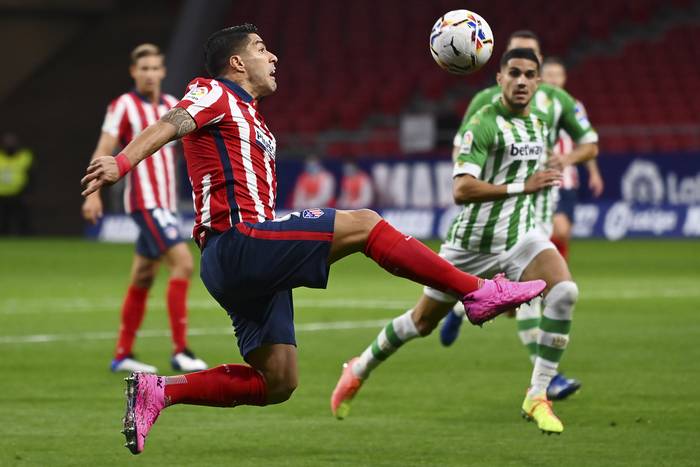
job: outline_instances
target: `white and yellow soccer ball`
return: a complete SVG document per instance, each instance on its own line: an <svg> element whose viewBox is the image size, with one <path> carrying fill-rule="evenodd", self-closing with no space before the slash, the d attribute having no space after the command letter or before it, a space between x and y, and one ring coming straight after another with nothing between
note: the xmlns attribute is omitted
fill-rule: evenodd
<svg viewBox="0 0 700 467"><path fill-rule="evenodd" d="M430 51L437 64L442 68L454 74L463 75L472 73L478 70L486 64L493 52L494 40L490 26L481 16L468 10L455 10L447 13L438 19L433 26L430 36Z"/></svg>

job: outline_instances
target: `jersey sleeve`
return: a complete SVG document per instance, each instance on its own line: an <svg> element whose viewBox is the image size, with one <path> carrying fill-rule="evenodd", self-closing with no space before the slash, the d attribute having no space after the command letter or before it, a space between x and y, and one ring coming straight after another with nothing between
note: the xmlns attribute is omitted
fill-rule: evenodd
<svg viewBox="0 0 700 467"><path fill-rule="evenodd" d="M453 177L464 175L470 175L479 178L488 156L490 148L495 136L492 125L487 124L484 120L485 112L479 112L469 120L467 124L462 126L457 134L461 136L461 142L459 148L459 154L455 162L453 170Z"/></svg>
<svg viewBox="0 0 700 467"><path fill-rule="evenodd" d="M491 104L496 93L500 92L499 87L490 87L479 92L473 97L463 117L460 130L463 130L474 115L482 108L486 105ZM457 147L461 146L461 142L464 131L458 131L453 141L453 146Z"/></svg>
<svg viewBox="0 0 700 467"><path fill-rule="evenodd" d="M128 118L126 110L126 104L123 98L118 98L111 102L107 109L104 121L102 127L102 131L122 141L124 140L129 126Z"/></svg>
<svg viewBox="0 0 700 467"><path fill-rule="evenodd" d="M559 127L568 133L576 144L598 143L598 134L589 122L585 109L581 103L576 100L564 90L557 90L557 99L561 102L562 110Z"/></svg>
<svg viewBox="0 0 700 467"><path fill-rule="evenodd" d="M175 107L183 108L190 114L195 121L198 128L218 123L226 114L227 103L226 100L226 94L219 84L215 80L203 79L194 79L188 86L188 91L179 103Z"/></svg>

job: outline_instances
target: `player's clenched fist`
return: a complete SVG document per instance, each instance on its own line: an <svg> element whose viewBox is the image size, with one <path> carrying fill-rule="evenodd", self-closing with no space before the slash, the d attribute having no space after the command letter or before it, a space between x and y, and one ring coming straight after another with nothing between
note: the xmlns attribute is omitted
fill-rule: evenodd
<svg viewBox="0 0 700 467"><path fill-rule="evenodd" d="M547 187L559 186L562 178L562 175L560 171L552 169L545 170L536 172L527 179L525 183L524 190L525 193L533 193Z"/></svg>
<svg viewBox="0 0 700 467"><path fill-rule="evenodd" d="M98 190L103 186L112 184L119 180L120 176L118 167L114 157L108 156L94 158L87 168L86 175L81 179L81 184L84 188L81 196L86 196Z"/></svg>

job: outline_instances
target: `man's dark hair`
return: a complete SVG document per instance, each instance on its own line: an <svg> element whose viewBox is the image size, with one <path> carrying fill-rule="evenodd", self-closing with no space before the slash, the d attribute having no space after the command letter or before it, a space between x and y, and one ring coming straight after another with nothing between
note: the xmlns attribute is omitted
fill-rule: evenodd
<svg viewBox="0 0 700 467"><path fill-rule="evenodd" d="M502 68L507 65L507 62L511 59L525 59L533 61L537 66L538 72L540 68L540 64L538 58L533 49L529 48L515 48L507 51L502 55L500 62L500 67Z"/></svg>
<svg viewBox="0 0 700 467"><path fill-rule="evenodd" d="M558 65L566 69L566 65L564 61L560 58L556 56L547 56L543 61L542 65Z"/></svg>
<svg viewBox="0 0 700 467"><path fill-rule="evenodd" d="M212 77L216 77L226 69L230 57L241 51L243 47L247 45L248 34L257 33L257 28L254 24L244 23L246 24L229 27L218 31L212 34L207 40L205 46L205 65L207 73Z"/></svg>
<svg viewBox="0 0 700 467"><path fill-rule="evenodd" d="M536 41L540 45L541 43L539 38L536 33L530 30L520 30L514 31L509 37L508 42L509 44L512 39L517 38L532 39Z"/></svg>

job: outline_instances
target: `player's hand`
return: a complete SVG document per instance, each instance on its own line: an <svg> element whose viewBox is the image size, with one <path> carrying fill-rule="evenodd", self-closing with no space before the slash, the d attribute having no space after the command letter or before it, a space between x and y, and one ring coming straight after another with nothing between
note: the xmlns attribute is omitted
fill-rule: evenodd
<svg viewBox="0 0 700 467"><path fill-rule="evenodd" d="M101 199L98 193L94 193L88 196L87 196L83 203L82 208L82 214L84 219L94 224L103 216L103 207Z"/></svg>
<svg viewBox="0 0 700 467"><path fill-rule="evenodd" d="M104 186L112 184L119 180L119 170L115 158L111 156L98 157L92 160L86 170L86 175L82 178L81 183L84 189L81 194L85 197L95 192Z"/></svg>
<svg viewBox="0 0 700 467"><path fill-rule="evenodd" d="M547 168L556 170L561 171L568 165L568 160L566 156L562 154L556 154L552 153L549 157L546 164Z"/></svg>
<svg viewBox="0 0 700 467"><path fill-rule="evenodd" d="M589 177L588 186L593 196L593 197L597 198L601 196L604 190L604 182L599 172L595 171L589 173Z"/></svg>
<svg viewBox="0 0 700 467"><path fill-rule="evenodd" d="M548 169L536 172L526 180L524 188L524 193L531 194L529 193L534 193L548 187L560 186L562 178L562 175L560 171L552 169Z"/></svg>

